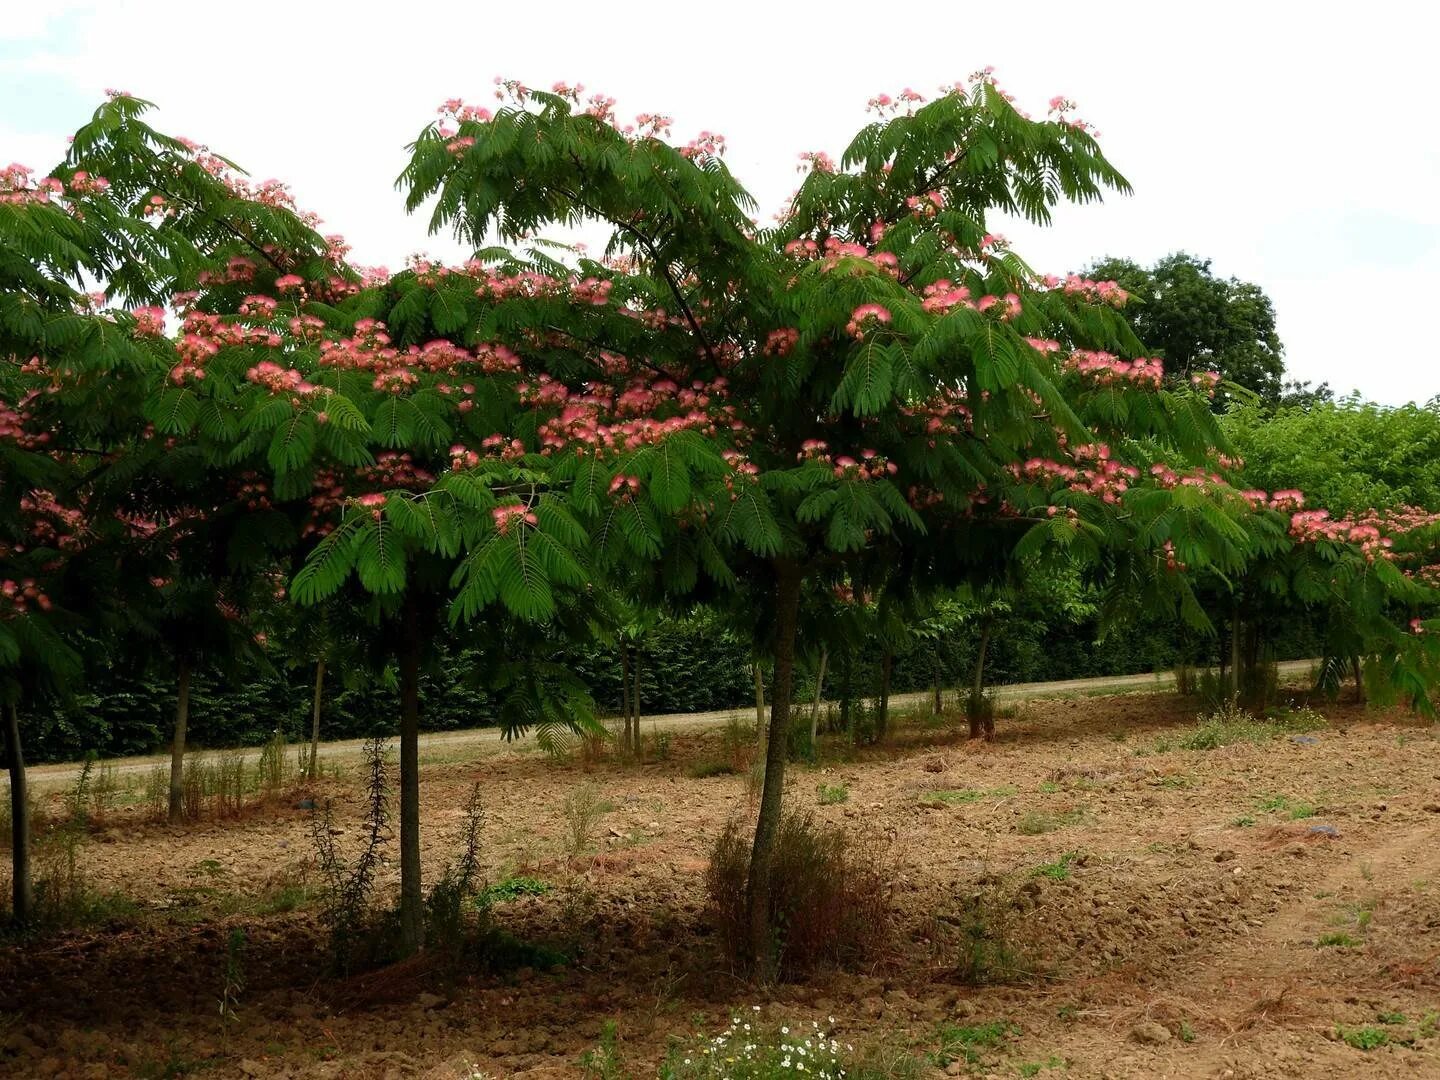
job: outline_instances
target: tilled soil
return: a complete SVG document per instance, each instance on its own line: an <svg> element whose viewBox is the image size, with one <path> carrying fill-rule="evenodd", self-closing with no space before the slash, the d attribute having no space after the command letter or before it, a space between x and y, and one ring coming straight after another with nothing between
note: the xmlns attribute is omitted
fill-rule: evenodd
<svg viewBox="0 0 1440 1080"><path fill-rule="evenodd" d="M889 942L862 964L763 989L729 974L706 911L704 873L711 844L729 819L754 813L746 776L691 777L696 765L725 758L722 732L676 734L665 760L643 765L554 761L535 753L476 748L470 760L429 763L422 776L427 881L456 853L473 784L485 803L480 862L491 883L520 873L548 883L549 892L495 903L494 923L519 943L502 971L446 971L415 961L341 980L323 977L328 952L315 901L284 912L303 883L317 884L309 798L333 800L335 839L353 855L362 841L359 771L254 808L240 818L179 829L141 822L138 811L114 812L78 851L90 887L123 893L139 910L112 912L100 926L0 948L0 1073L22 1076L470 1077L573 1077L609 1021L633 1076L652 1076L672 1037L721 1029L738 1009L789 1023L818 1021L858 1048L923 1058L929 1073L1005 1077L1440 1077L1440 744L1432 729L1402 714L1331 706L1328 730L1201 751L1169 748L1194 720L1195 706L1166 695L1032 701L1001 722L994 744L969 744L945 724L905 726L888 747L789 771L787 800L886 849L897 868ZM604 800L581 851L566 814L567 798L584 787ZM958 1030L1004 1021L1003 1038L951 1062ZM398 869L385 861L378 885L393 890ZM234 1006L221 1018L228 966ZM819 806L822 785L845 800Z"/></svg>

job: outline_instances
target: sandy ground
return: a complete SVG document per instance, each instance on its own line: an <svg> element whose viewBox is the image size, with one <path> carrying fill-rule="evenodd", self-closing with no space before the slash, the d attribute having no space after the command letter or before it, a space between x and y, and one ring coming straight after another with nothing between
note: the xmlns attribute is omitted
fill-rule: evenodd
<svg viewBox="0 0 1440 1080"><path fill-rule="evenodd" d="M298 793L257 806L238 819L175 829L142 821L138 810L114 812L79 851L80 866L93 888L118 890L141 907L94 928L0 949L0 1074L23 1076L461 1077L472 1064L493 1077L581 1077L580 1057L613 1021L630 1075L651 1077L671 1037L722 1029L732 1011L758 1006L775 1021L833 1023L844 1041L924 1059L926 1075L1080 1078L1440 1077L1440 745L1434 729L1403 714L1335 705L1323 731L1201 751L1173 748L1194 722L1195 706L1167 694L1027 700L1001 721L995 744L966 744L955 724L917 722L898 731L890 746L790 768L787 799L823 820L886 844L897 867L888 946L858 968L759 989L724 970L706 911L703 876L710 844L729 819L754 813L746 777L690 775L726 754L722 731L677 730L665 758L644 765L552 760L534 752L462 742L429 757L421 779L427 878L455 853L467 793L478 782L485 804L481 859L488 881L523 872L551 884L551 892L495 906L504 929L566 955L564 964L438 979L404 966L341 984L318 976L324 949L313 905L262 914L281 887L314 878L310 810L297 808ZM969 985L957 972L962 940L978 914L989 940L1004 943L1018 961L1006 985ZM358 846L359 772L349 764L311 796L335 800L339 844ZM569 836L565 799L585 786L607 801L578 855ZM243 980L230 1021L219 1019L229 935L244 930ZM996 1045L975 1046L972 1061L947 1061L945 1032L1005 1022ZM845 801L819 806L820 785L845 789ZM393 889L397 871L385 863L380 886ZM1342 1035L1385 1042L1362 1051Z"/></svg>

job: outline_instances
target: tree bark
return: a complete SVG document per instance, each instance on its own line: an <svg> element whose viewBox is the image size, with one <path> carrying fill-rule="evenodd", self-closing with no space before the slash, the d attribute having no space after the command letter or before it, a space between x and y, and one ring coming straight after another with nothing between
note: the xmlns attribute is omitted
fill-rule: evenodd
<svg viewBox="0 0 1440 1080"><path fill-rule="evenodd" d="M1231 653L1230 657L1231 679L1231 694L1238 699L1242 689L1243 642L1242 633L1243 629L1238 603L1233 610L1231 624Z"/></svg>
<svg viewBox="0 0 1440 1080"><path fill-rule="evenodd" d="M31 833L27 781L19 727L18 705L9 702L5 710L4 739L10 785L12 845L12 918L17 925L24 926L30 923L34 916L34 896L30 849Z"/></svg>
<svg viewBox="0 0 1440 1080"><path fill-rule="evenodd" d="M631 746L633 754L639 759L642 755L642 746L640 720L641 712L641 655L638 645L635 649L631 667L632 679L631 706Z"/></svg>
<svg viewBox="0 0 1440 1080"><path fill-rule="evenodd" d="M814 754L818 737L818 723L822 700L828 659L828 645L822 645L816 676L814 696L812 704L810 720L810 746L812 754Z"/></svg>
<svg viewBox="0 0 1440 1080"><path fill-rule="evenodd" d="M775 943L771 912L771 876L775 840L782 815L783 789L793 684L796 636L802 577L800 567L788 559L775 562L775 663L765 775L747 883L747 909L749 936L749 955L756 974L767 978L773 973Z"/></svg>
<svg viewBox="0 0 1440 1080"><path fill-rule="evenodd" d="M853 741L858 742L858 733L855 729L854 722L853 695L853 675L854 663L853 648L847 644L844 654L844 667L842 681L839 722L842 730L849 734Z"/></svg>
<svg viewBox="0 0 1440 1080"><path fill-rule="evenodd" d="M630 731L632 711L630 693L630 659L628 646L622 643L620 650L621 668L622 711L623 719L622 723L621 746L622 754L626 755L630 754Z"/></svg>
<svg viewBox="0 0 1440 1080"><path fill-rule="evenodd" d="M942 690L942 675L938 644L933 652L932 658L933 662L933 691L932 714L937 717L941 715L943 709Z"/></svg>
<svg viewBox="0 0 1440 1080"><path fill-rule="evenodd" d="M172 824L182 822L184 814L183 769L187 734L191 673L190 661L184 660L179 662L175 722L172 742L169 787L168 821Z"/></svg>
<svg viewBox="0 0 1440 1080"><path fill-rule="evenodd" d="M757 746L763 755L766 746L765 731L764 692L763 671L758 657L752 664L754 681L755 699L756 725L757 730L756 741Z"/></svg>
<svg viewBox="0 0 1440 1080"><path fill-rule="evenodd" d="M969 726L969 738L977 738L984 734L987 739L993 736L993 718L982 716L983 706L984 669L993 620L987 617L982 623L972 680L967 711Z"/></svg>
<svg viewBox="0 0 1440 1080"><path fill-rule="evenodd" d="M418 749L420 636L415 602L407 597L402 608L402 637L399 653L401 704L400 740L400 845L401 879L400 902L400 947L403 955L415 954L424 946L423 894L420 857Z"/></svg>
<svg viewBox="0 0 1440 1080"><path fill-rule="evenodd" d="M1365 690L1363 680L1363 670L1361 657L1357 654L1352 657L1352 663L1355 679L1356 699L1357 703L1365 704L1366 700Z"/></svg>
<svg viewBox="0 0 1440 1080"><path fill-rule="evenodd" d="M312 782L318 779L318 750L320 735L324 680L326 669L326 661L322 658L317 661L312 708L312 724L310 753L308 765L308 775Z"/></svg>

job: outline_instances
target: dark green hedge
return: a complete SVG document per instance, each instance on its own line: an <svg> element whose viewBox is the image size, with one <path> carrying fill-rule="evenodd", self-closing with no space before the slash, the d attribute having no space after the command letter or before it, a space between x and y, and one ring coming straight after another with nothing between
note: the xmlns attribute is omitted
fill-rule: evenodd
<svg viewBox="0 0 1440 1080"><path fill-rule="evenodd" d="M997 622L987 657L987 684L1042 681L1171 669L1183 655L1193 660L1212 659L1217 646L1165 620L1145 620L1097 645L1095 624L1050 625L1039 619L1014 617ZM75 759L92 750L103 756L152 752L168 744L175 700L173 684L112 670L101 674L73 707L25 717L26 757L35 762ZM709 618L665 621L646 638L641 651L642 710L648 713L688 712L743 706L754 701L748 646ZM259 744L279 727L293 740L308 736L313 669L304 668L259 675L241 684L202 671L193 681L190 729L194 746L212 747ZM437 673L422 676L422 727L430 731L489 726L495 722L494 706L475 671L474 654L450 641L440 643ZM394 733L399 699L393 683L376 676L328 681L322 737L337 739ZM931 686L937 664L944 687L968 686L976 645L975 633L965 632L933 649L925 646L896 658L892 688L897 693ZM602 711L620 711L620 661L614 647L558 648L552 656L585 679ZM1271 643L1278 660L1314 655L1317 642L1313 629L1302 624L1284 629ZM878 655L872 650L853 658L855 694L874 694L878 680ZM827 694L837 694L843 675L843 657L832 657ZM796 695L808 699L813 687L813 671L802 661Z"/></svg>

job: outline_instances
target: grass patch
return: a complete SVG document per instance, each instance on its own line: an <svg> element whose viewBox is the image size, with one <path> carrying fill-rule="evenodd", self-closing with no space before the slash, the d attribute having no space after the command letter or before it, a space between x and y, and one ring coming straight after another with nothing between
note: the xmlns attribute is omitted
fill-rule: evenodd
<svg viewBox="0 0 1440 1080"><path fill-rule="evenodd" d="M1284 710L1260 719L1234 706L1227 706L1202 718L1200 725L1173 740L1163 740L1167 750L1173 746L1182 750L1208 751L1240 743L1260 744L1283 736L1325 729L1329 724L1322 715L1312 709Z"/></svg>
<svg viewBox="0 0 1440 1080"><path fill-rule="evenodd" d="M919 798L920 804L931 807L942 807L969 804L990 798L1004 798L1017 794L1017 789L1011 785L990 789L943 789L924 793Z"/></svg>
<svg viewBox="0 0 1440 1080"><path fill-rule="evenodd" d="M1079 808L1059 813L1044 811L1030 811L1022 815L1017 825L1017 831L1022 835L1030 836L1048 833L1081 822L1085 816L1085 811Z"/></svg>
<svg viewBox="0 0 1440 1080"><path fill-rule="evenodd" d="M817 800L820 805L834 805L847 802L849 797L848 789L844 784L834 785L821 783L817 787Z"/></svg>
<svg viewBox="0 0 1440 1080"><path fill-rule="evenodd" d="M1236 818L1232 820L1231 825L1240 828L1245 828L1254 826L1257 820L1252 816L1245 815Z"/></svg>
<svg viewBox="0 0 1440 1080"><path fill-rule="evenodd" d="M1055 881L1063 881L1070 877L1072 867L1083 860L1083 853L1076 851L1066 853L1054 862L1040 865L1031 872L1032 877L1042 877Z"/></svg>
<svg viewBox="0 0 1440 1080"><path fill-rule="evenodd" d="M934 1057L936 1064L943 1067L958 1060L970 1065L980 1064L981 1058L980 1050L998 1048L1021 1033L1020 1027L1011 1021L1000 1020L978 1025L964 1026L947 1023L940 1026L937 1035L940 1046Z"/></svg>
<svg viewBox="0 0 1440 1080"><path fill-rule="evenodd" d="M475 902L478 907L488 907L496 903L511 901L528 896L541 896L551 892L553 887L547 882L531 876L511 876L487 886L476 895Z"/></svg>
<svg viewBox="0 0 1440 1080"><path fill-rule="evenodd" d="M1318 813L1318 809L1312 804L1283 795L1275 795L1256 798L1257 808L1265 812L1285 814L1290 820L1299 820L1313 817Z"/></svg>
<svg viewBox="0 0 1440 1080"><path fill-rule="evenodd" d="M1043 1061L1023 1063L1017 1066L1018 1075L1027 1078L1037 1076L1042 1070L1066 1068L1067 1062L1058 1055L1052 1055Z"/></svg>
<svg viewBox="0 0 1440 1080"><path fill-rule="evenodd" d="M1316 941L1317 947L1355 947L1361 944L1360 940L1344 932L1332 932L1321 935Z"/></svg>

